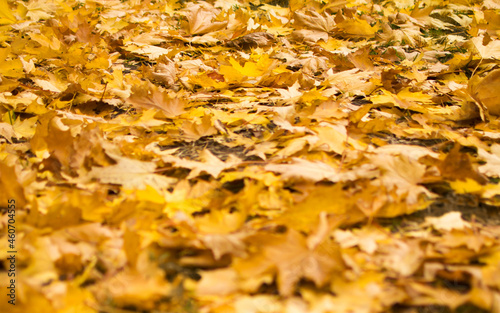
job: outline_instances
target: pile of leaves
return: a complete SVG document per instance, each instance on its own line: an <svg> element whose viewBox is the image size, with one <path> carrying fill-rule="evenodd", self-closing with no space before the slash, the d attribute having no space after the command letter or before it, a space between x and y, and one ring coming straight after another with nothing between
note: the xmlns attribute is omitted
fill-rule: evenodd
<svg viewBox="0 0 500 313"><path fill-rule="evenodd" d="M0 0L0 179L2 290L8 286L7 200L16 200L17 303L11 306L2 292L1 312L249 312L339 312L500 312L500 79L500 4L494 0L405 1L317 0L263 1L255 0L179 1L99 0Z"/></svg>

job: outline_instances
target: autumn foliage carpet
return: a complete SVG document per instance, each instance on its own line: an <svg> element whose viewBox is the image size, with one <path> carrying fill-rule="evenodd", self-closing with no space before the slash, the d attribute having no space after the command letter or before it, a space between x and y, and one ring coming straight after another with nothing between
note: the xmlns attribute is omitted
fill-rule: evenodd
<svg viewBox="0 0 500 313"><path fill-rule="evenodd" d="M31 0L22 1L0 0L0 261L0 312L95 313L159 312L252 313L500 312L500 2L493 0L416 1L306 0L247 1ZM15 306L8 303L10 248L16 249ZM8 200L16 201L16 214L8 214ZM9 243L8 225L15 226L15 240Z"/></svg>

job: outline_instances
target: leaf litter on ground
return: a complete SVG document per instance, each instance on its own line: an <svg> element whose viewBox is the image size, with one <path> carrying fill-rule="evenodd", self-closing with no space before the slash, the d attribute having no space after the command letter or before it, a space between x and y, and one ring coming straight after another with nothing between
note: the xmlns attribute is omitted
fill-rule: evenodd
<svg viewBox="0 0 500 313"><path fill-rule="evenodd" d="M0 0L0 204L2 219L0 287L9 287L7 243L8 199L16 200L16 306L10 305L2 292L1 312L349 312L500 312L500 103L496 94L499 85L500 5L492 0L462 1L320 1L314 0L120 1Z"/></svg>

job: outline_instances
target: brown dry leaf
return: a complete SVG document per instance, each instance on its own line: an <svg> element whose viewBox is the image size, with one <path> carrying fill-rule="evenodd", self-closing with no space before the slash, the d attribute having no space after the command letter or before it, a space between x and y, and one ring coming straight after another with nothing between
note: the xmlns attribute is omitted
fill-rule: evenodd
<svg viewBox="0 0 500 313"><path fill-rule="evenodd" d="M12 138L16 136L14 129L12 125L8 123L0 123L0 135L2 136L10 142L12 142Z"/></svg>
<svg viewBox="0 0 500 313"><path fill-rule="evenodd" d="M384 275L374 271L368 271L359 275L356 280L352 281L344 279L340 276L337 276L332 283L332 290L337 296L324 295L320 296L312 293L305 295L306 299L312 301L314 309L320 312L328 312L334 310L338 312L346 313L354 311L359 312L370 312L376 307L380 312L398 302L404 301L406 295L402 288L388 284L384 280Z"/></svg>
<svg viewBox="0 0 500 313"><path fill-rule="evenodd" d="M226 254L230 254L234 256L242 257L246 254L245 247L243 240L247 235L240 233L234 234L227 234L223 235L219 234L210 234L204 235L201 239L205 246L211 250L216 260L219 260L222 256Z"/></svg>
<svg viewBox="0 0 500 313"><path fill-rule="evenodd" d="M469 81L468 90L471 96L481 105L487 108L489 113L493 115L500 115L500 100L498 96L498 91L500 87L500 69L497 69L487 73L483 76L478 74L474 75Z"/></svg>
<svg viewBox="0 0 500 313"><path fill-rule="evenodd" d="M484 176L477 172L476 168L474 167L468 154L460 152L460 145L457 144L440 164L439 168L444 178L451 180L464 180L468 178L472 179L480 184L484 184L488 181Z"/></svg>
<svg viewBox="0 0 500 313"><path fill-rule="evenodd" d="M237 272L245 277L250 277L254 275L262 275L267 271L275 269L277 272L277 282L280 293L286 296L292 294L295 288L296 283L302 278L306 278L312 280L317 286L321 286L331 279L331 275L338 271L342 270L344 266L340 256L338 246L329 240L325 240L315 247L309 248L307 246L306 238L299 233L293 230L289 230L286 234L282 235L264 234L255 235L248 238L248 242L260 248L258 252L246 259L239 259L235 267Z"/></svg>
<svg viewBox="0 0 500 313"><path fill-rule="evenodd" d="M495 143L490 146L491 153L489 153L483 149L478 149L478 153L479 157L487 163L478 167L479 172L484 175L492 177L500 175L500 145Z"/></svg>
<svg viewBox="0 0 500 313"><path fill-rule="evenodd" d="M375 257L375 262L380 262L380 265L386 269L395 273L399 276L406 277L410 276L416 272L420 267L424 259L425 254L420 247L418 240L414 240L406 239L405 241L399 240L394 240L391 244L387 244L380 247L379 252L381 254Z"/></svg>
<svg viewBox="0 0 500 313"><path fill-rule="evenodd" d="M119 273L112 277L105 279L100 285L96 286L97 296L102 301L105 299L112 299L118 306L132 306L148 310L154 307L156 302L170 294L172 287L164 278L164 273L160 270L152 275L141 272L131 270L127 270Z"/></svg>
<svg viewBox="0 0 500 313"><path fill-rule="evenodd" d="M333 16L325 14L322 15L315 11L311 10L308 10L303 13L301 12L294 12L295 23L299 26L313 30L321 31L327 33L333 30L335 26L335 22Z"/></svg>
<svg viewBox="0 0 500 313"><path fill-rule="evenodd" d="M314 44L321 40L325 42L327 42L329 37L327 32L322 31L305 29L300 29L302 30L297 30L292 32L291 37L294 41L307 43L310 44Z"/></svg>
<svg viewBox="0 0 500 313"><path fill-rule="evenodd" d="M341 177L338 170L334 169L329 165L325 163L317 161L309 161L299 158L295 158L291 160L294 163L282 164L272 164L266 165L265 169L269 171L277 172L282 174L283 179L288 179L292 178L310 180L315 182L323 180L327 180L338 181Z"/></svg>
<svg viewBox="0 0 500 313"><path fill-rule="evenodd" d="M397 156L391 156L387 154L380 153L372 156L368 156L372 163L382 169L380 181L381 185L389 190L395 190L397 195L405 197L408 205L413 206L421 201L421 197L425 196L430 198L434 195L424 187L419 185L423 180L426 168L423 164L419 163L417 159L403 155Z"/></svg>
<svg viewBox="0 0 500 313"><path fill-rule="evenodd" d="M482 59L487 59L485 60L491 59L496 60L500 59L500 40L489 40L483 36L479 36L471 39L473 46L478 52Z"/></svg>
<svg viewBox="0 0 500 313"><path fill-rule="evenodd" d="M430 225L437 230L446 230L451 231L449 230L456 229L461 230L465 228L469 228L471 227L470 223L464 221L461 217L461 212L449 212L439 217L433 218L435 217L426 217L426 224Z"/></svg>
<svg viewBox="0 0 500 313"><path fill-rule="evenodd" d="M205 149L200 154L201 162L188 160L172 156L165 156L162 158L164 162L169 163L175 164L175 166L180 167L191 169L191 171L187 178L190 179L198 176L202 173L206 173L210 175L215 178L219 177L220 173L225 170L236 166L242 161L233 155L230 155L228 159L224 162L217 157L212 154L209 150Z"/></svg>
<svg viewBox="0 0 500 313"><path fill-rule="evenodd" d="M145 189L147 185L159 190L166 189L178 180L170 178L154 173L157 167L154 162L147 162L121 157L113 157L117 162L116 164L105 167L92 167L85 180L90 180L95 179L105 184L117 184L122 186L127 189Z"/></svg>
<svg viewBox="0 0 500 313"><path fill-rule="evenodd" d="M450 290L445 288L438 288L432 287L421 283L411 282L407 287L410 298L408 302L414 305L445 305L453 309L454 309L465 303L469 300L470 294L461 294L455 291Z"/></svg>
<svg viewBox="0 0 500 313"><path fill-rule="evenodd" d="M175 85L177 71L176 70L175 63L169 60L168 61L167 63L160 63L155 66L151 74L152 78L157 80L161 82L167 86L167 87L171 87Z"/></svg>
<svg viewBox="0 0 500 313"><path fill-rule="evenodd" d="M237 273L234 269L230 268L225 268L223 269L219 269L207 271L202 272L202 277L200 281L196 286L196 292L201 295L204 296L208 295L213 296L222 296L237 292L238 288L237 282L238 278Z"/></svg>
<svg viewBox="0 0 500 313"><path fill-rule="evenodd" d="M218 10L214 9L211 5L203 1L197 4L189 3L186 9L187 13L187 18L189 22L189 33L192 35L200 35L219 30L223 28L227 25L228 21L214 21L218 13Z"/></svg>
<svg viewBox="0 0 500 313"><path fill-rule="evenodd" d="M191 121L187 121L183 122L181 129L182 129L184 133L184 139L187 141L193 141L197 140L202 137L209 136L217 134L217 130L212 123L212 119L209 115L205 115L200 119L192 119Z"/></svg>
<svg viewBox="0 0 500 313"><path fill-rule="evenodd" d="M275 38L272 34L264 32L254 32L256 33L251 33L232 40L225 44L231 47L246 49L261 47L267 47L271 45L275 42Z"/></svg>
<svg viewBox="0 0 500 313"><path fill-rule="evenodd" d="M162 111L167 118L173 118L184 113L185 107L187 103L185 99L177 97L171 95L165 90L150 84L132 88L132 93L126 101L129 104L140 108L149 109L153 108Z"/></svg>

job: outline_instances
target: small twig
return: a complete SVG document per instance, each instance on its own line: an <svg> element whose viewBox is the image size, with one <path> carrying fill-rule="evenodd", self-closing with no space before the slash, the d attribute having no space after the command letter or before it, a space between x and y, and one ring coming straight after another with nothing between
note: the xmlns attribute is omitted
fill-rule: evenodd
<svg viewBox="0 0 500 313"><path fill-rule="evenodd" d="M12 110L9 110L8 113L10 124L13 125L12 116L11 114Z"/></svg>
<svg viewBox="0 0 500 313"><path fill-rule="evenodd" d="M108 82L106 82L105 85L105 87L103 91L102 95L100 99L100 102L102 102L107 88Z"/></svg>
<svg viewBox="0 0 500 313"><path fill-rule="evenodd" d="M483 57L481 57L481 58L477 65L474 69L471 75L472 78L475 74L475 73L481 64L483 60Z"/></svg>

